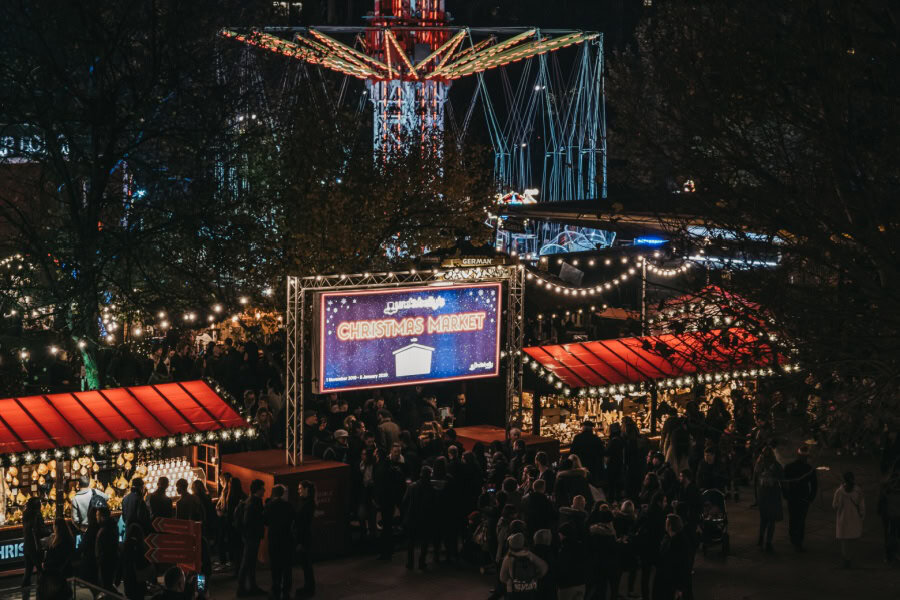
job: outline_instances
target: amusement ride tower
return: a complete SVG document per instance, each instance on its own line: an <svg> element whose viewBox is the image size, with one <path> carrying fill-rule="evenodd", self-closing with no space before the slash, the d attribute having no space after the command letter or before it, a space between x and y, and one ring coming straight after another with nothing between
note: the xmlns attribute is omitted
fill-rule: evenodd
<svg viewBox="0 0 900 600"><path fill-rule="evenodd" d="M224 29L221 35L363 81L373 117L373 152L377 155L437 144L444 132L449 89L454 80L470 76L477 78L474 95L460 127L456 120L446 119L465 135L478 97L483 105L487 131L495 156L495 176L504 198L538 195L541 202L605 198L606 142L602 39L599 33L573 30L526 28L472 28L452 25L443 0L376 0L364 26L267 27L255 30ZM544 223L521 235L498 230L498 247L542 254L606 246L612 242L613 233ZM568 76L563 74L559 61L548 59L553 51L576 45L580 48ZM495 87L506 101L498 112L492 102L484 76L488 70L499 71L499 83ZM522 63L518 82L512 82L504 65ZM532 171L540 163L544 169L537 178Z"/></svg>
<svg viewBox="0 0 900 600"><path fill-rule="evenodd" d="M376 0L368 27L326 27L292 28L293 37L289 40L274 34L285 29L274 28L243 33L233 30L223 30L222 35L268 50L330 69L365 81L373 112L373 144L376 152L398 149L401 143L425 142L444 130L444 109L450 84L454 80L593 39L600 34L577 31L543 31L529 28L501 41L493 34L475 43L468 28L450 26L444 0ZM358 49L341 42L328 33L356 33ZM503 28L492 31L503 34Z"/></svg>

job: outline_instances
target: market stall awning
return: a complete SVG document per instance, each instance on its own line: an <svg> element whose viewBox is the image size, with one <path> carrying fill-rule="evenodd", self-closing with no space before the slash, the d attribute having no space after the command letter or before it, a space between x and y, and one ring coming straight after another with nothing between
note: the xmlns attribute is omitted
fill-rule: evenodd
<svg viewBox="0 0 900 600"><path fill-rule="evenodd" d="M0 454L42 451L138 440L164 440L184 437L208 439L209 433L249 427L247 421L204 380L162 384L0 399Z"/></svg>
<svg viewBox="0 0 900 600"><path fill-rule="evenodd" d="M741 328L677 334L623 338L566 344L528 347L525 351L537 364L571 388L593 387L636 383L701 374L726 372L737 369L755 369L774 366L778 361L769 349Z"/></svg>

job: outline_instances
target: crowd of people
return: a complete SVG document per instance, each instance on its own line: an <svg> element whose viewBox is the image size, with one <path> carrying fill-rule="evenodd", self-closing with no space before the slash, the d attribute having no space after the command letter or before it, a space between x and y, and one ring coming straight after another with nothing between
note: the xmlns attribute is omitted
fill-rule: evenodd
<svg viewBox="0 0 900 600"><path fill-rule="evenodd" d="M256 479L250 482L246 494L240 480L225 473L223 490L216 499L211 498L203 481L195 480L190 487L184 478L174 482L177 494L174 499L168 496L169 480L161 476L153 493L148 493L141 478L134 478L129 493L123 498L121 517L114 517L107 505L108 497L101 491L91 488L88 476L80 479L80 489L73 500L72 521L55 519L52 534L47 531L37 498L30 499L23 518L25 573L22 586L30 586L35 570L41 579L76 577L99 588L122 593L131 600L142 600L157 587L160 565L152 563L146 557L145 537L153 532L153 522L157 517L193 520L201 523L202 560L198 577L187 579L178 567L165 572L163 589L155 596L162 600L194 600L205 596L204 584L213 574L213 559L215 553L222 571L232 570L238 581L238 596L266 596L255 581L261 543L266 539L273 584L269 597L275 600L290 600L314 595L315 583L311 562L310 548L316 493L314 483L303 480L298 487L298 502L291 503L285 486L275 485L266 499L264 481ZM304 585L298 590L293 589L292 568L297 556L304 571ZM124 541L120 542L119 527L125 527ZM76 549L76 536L80 536L80 543Z"/></svg>
<svg viewBox="0 0 900 600"><path fill-rule="evenodd" d="M809 462L809 448L802 444L790 460L784 460L768 413L735 389L727 404L719 397L707 404L694 400L665 419L658 444L651 441L628 416L602 430L588 419L561 457L528 448L519 429L512 427L506 440L464 448L455 431L468 423L466 394L437 395L420 386L395 391L374 391L371 397L355 394L316 396L308 404L301 424L304 455L347 463L352 475L349 521L358 547L387 562L400 552L408 569L428 570L435 563L465 561L495 578L490 598L562 599L635 597L658 600L693 597L692 573L695 554L705 539L705 519L718 508L709 504L705 492L717 489L722 498L738 498L742 486L751 487L759 518L760 551L774 552L774 533L787 505L789 540L798 552L804 549L806 515L819 490L816 470ZM241 596L268 595L275 600L294 597L293 570L299 566L304 573L300 596L316 593L310 545L316 497L314 485L304 481L294 496L278 485L266 495L262 481L244 482L225 474L218 498L211 498L202 482L177 481L175 503L165 495L169 482L162 478L155 493L146 494L139 478L123 501L124 543L113 534L117 527L100 493L85 486L73 503L73 521L83 540L76 555L73 532L60 519L48 539L38 505L25 510L26 584L33 570L79 576L109 590L120 585L128 598L144 598L157 574L138 549L156 515L203 521L203 574L233 573ZM158 348L145 365L148 381L179 380L205 375L222 380L261 431L254 448L280 447L285 428L278 361L251 343L222 343L212 343L196 353L190 347ZM833 495L837 536L848 567L852 559L852 540L860 537L866 509L861 489L850 472ZM900 443L894 443L895 455L877 510L884 520L886 556L895 557L900 521ZM196 597L196 584L174 571L166 574L165 598ZM257 556L265 539L273 589L263 591L256 583ZM122 373L114 358L107 372Z"/></svg>
<svg viewBox="0 0 900 600"><path fill-rule="evenodd" d="M710 410L667 419L660 448L656 450L629 417L613 424L602 438L591 421L584 422L568 453L558 458L530 450L518 429L512 428L508 439L464 449L453 428L466 417L464 395L442 404L420 387L405 394L368 399L357 405L334 394L304 413L304 449L307 454L348 463L353 474L352 520L379 559L391 560L399 539L405 547L406 568L427 570L432 562L465 560L496 575L491 598L617 598L619 594L647 598L692 598L692 561L700 542L701 522L704 512L702 489L732 490L740 471L732 466L744 445L731 442L727 449L722 437L736 437L732 415L716 402Z"/></svg>

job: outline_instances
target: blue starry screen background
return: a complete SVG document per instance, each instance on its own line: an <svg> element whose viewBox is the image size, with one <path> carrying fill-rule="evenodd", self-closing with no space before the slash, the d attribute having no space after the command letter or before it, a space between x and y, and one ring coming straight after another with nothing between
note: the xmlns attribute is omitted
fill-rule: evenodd
<svg viewBox="0 0 900 600"><path fill-rule="evenodd" d="M320 338L317 388L320 393L354 389L383 387L497 375L498 371L498 350L501 283L466 286L405 288L365 293L355 292L324 293L319 296L320 308L317 325ZM423 334L371 340L339 340L336 330L341 322L393 318L399 321L408 317L424 317L427 327L427 316L485 311L484 326L482 330L450 333ZM433 348L430 371L427 375L396 376L394 351L414 343ZM442 298L445 305L436 309L425 307L402 309L393 314L384 314L388 302L400 302L430 296Z"/></svg>

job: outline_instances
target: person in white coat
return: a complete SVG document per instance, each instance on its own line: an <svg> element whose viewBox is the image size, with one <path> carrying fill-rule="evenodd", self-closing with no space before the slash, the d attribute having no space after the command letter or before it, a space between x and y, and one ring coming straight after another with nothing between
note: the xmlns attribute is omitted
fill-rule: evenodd
<svg viewBox="0 0 900 600"><path fill-rule="evenodd" d="M844 567L848 569L851 565L851 541L862 537L863 525L865 514L865 504L864 495L860 487L855 482L855 478L853 472L846 472L843 477L843 483L835 492L832 504L833 508L836 512L836 538L840 541L842 557L844 561Z"/></svg>

